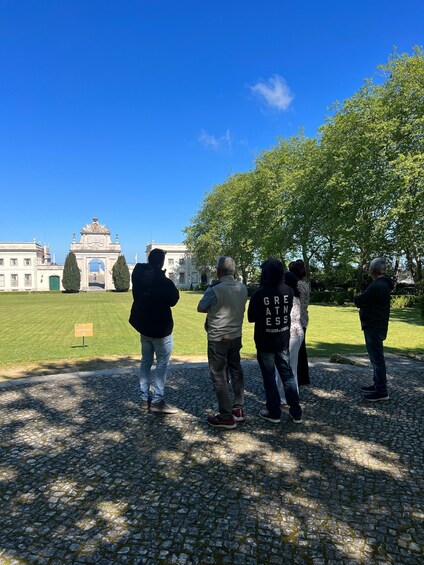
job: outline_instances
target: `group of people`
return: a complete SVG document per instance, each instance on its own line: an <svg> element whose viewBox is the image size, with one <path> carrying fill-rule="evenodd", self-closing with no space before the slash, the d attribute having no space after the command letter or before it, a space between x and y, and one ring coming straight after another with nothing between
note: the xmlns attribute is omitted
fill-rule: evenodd
<svg viewBox="0 0 424 565"><path fill-rule="evenodd" d="M266 397L266 407L258 414L270 423L280 423L283 406L287 406L290 419L297 424L302 423L302 410L299 398L299 386L310 384L305 338L308 321L309 288L304 263L300 260L290 263L287 273L281 261L271 258L262 263L260 287L250 298L247 314L249 322L254 323L254 339ZM235 278L236 266L232 257L223 256L218 259L216 271L217 279L208 286L197 307L198 312L207 314L205 324L208 342L207 349L209 369L218 404L218 412L206 418L209 426L231 430L245 419L244 406L244 376L240 356L242 345L242 328L248 295L246 286ZM132 275L133 302L129 322L141 334L141 357L140 374L141 408L159 414L174 414L179 410L164 400L166 373L173 346L172 334L173 322L171 309L179 301L179 291L163 270L165 251L155 248L149 254L148 263L136 265ZM383 349L383 342L386 337L390 306L390 279L386 277L384 260L379 258L371 262L370 273L374 281L363 293L354 298L359 309L367 348L374 371L374 385L362 387L366 400L375 401L388 399ZM156 355L156 369L151 371Z"/></svg>

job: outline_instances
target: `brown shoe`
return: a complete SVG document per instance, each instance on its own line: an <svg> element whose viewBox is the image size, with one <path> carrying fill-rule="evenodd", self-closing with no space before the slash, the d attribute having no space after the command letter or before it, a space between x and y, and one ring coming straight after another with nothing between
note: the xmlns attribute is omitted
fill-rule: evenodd
<svg viewBox="0 0 424 565"><path fill-rule="evenodd" d="M149 410L150 402L146 400L142 400L140 404L140 409L143 411L147 411Z"/></svg>
<svg viewBox="0 0 424 565"><path fill-rule="evenodd" d="M169 404L164 401L161 401L157 403L151 403L150 408L151 412L159 414L174 414L178 412L177 408Z"/></svg>

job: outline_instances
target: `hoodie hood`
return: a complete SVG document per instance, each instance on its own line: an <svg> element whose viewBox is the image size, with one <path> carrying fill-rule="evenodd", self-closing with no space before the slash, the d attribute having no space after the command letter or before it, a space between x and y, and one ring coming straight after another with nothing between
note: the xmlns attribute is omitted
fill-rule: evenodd
<svg viewBox="0 0 424 565"><path fill-rule="evenodd" d="M154 285L159 269L156 268L147 263L141 263L136 273L138 286L145 289L152 287Z"/></svg>

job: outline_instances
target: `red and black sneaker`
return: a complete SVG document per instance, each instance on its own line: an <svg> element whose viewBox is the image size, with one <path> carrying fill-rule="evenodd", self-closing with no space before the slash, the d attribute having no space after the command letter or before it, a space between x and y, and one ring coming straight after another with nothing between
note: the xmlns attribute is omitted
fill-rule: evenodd
<svg viewBox="0 0 424 565"><path fill-rule="evenodd" d="M245 420L245 417L243 409L241 406L237 406L232 409L232 413L233 417L236 422L241 422Z"/></svg>
<svg viewBox="0 0 424 565"><path fill-rule="evenodd" d="M213 416L208 416L207 421L210 426L218 428L227 429L232 429L236 427L236 422L233 416L228 417L230 418L225 419L220 416L220 414L217 414Z"/></svg>

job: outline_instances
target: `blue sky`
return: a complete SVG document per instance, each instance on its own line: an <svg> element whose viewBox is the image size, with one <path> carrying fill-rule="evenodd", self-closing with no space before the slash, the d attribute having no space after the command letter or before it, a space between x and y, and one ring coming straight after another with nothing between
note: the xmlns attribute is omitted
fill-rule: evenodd
<svg viewBox="0 0 424 565"><path fill-rule="evenodd" d="M423 1L358 0L345 2L265 0L260 1L108 0L0 0L0 241L39 241L49 243L57 261L63 263L73 236L95 216L110 228L113 242L117 232L128 263L144 257L146 242L176 243L183 240L182 230L199 208L205 193L232 173L250 170L259 151L273 147L278 137L291 136L304 127L306 135L314 136L334 101L350 97L376 70L377 65L386 62L394 47L411 53L413 45L423 45Z"/></svg>

